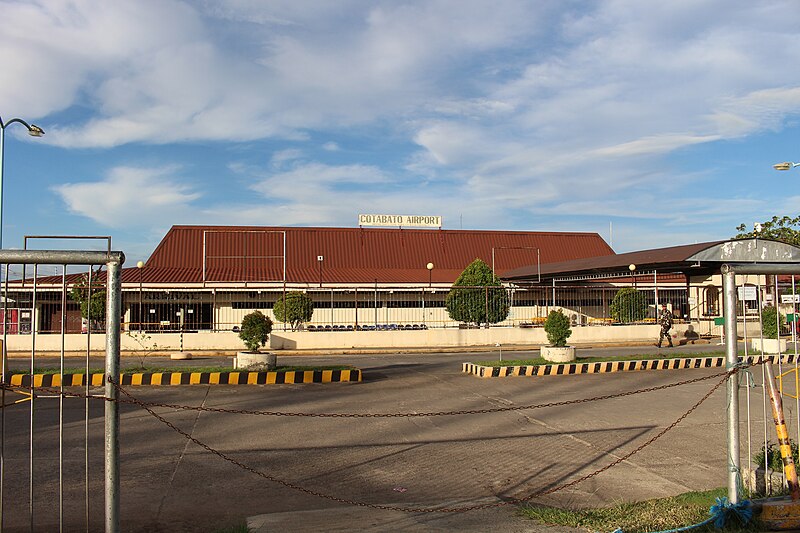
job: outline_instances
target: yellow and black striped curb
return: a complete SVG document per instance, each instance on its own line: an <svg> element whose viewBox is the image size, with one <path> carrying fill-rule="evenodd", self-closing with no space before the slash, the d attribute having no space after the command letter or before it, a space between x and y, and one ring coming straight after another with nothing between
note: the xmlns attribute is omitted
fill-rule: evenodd
<svg viewBox="0 0 800 533"><path fill-rule="evenodd" d="M182 385L244 385L289 384L348 382L359 382L363 379L361 369L351 369L347 370L317 370L273 372L167 372L120 374L119 379L122 386L150 385L157 386ZM31 387L31 377L34 387L62 387L62 374L11 374L11 386ZM63 380L63 386L85 386L87 374L66 374ZM104 382L104 374L88 374L91 386L102 386Z"/></svg>
<svg viewBox="0 0 800 533"><path fill-rule="evenodd" d="M724 367L726 363L726 356L710 357L638 360L632 361L614 361L587 363L552 364L544 365L512 366L493 367L467 363L462 363L462 372L485 378L495 377L568 375L655 370L691 369ZM739 361L750 364L762 361L766 358L770 358L777 362L777 356L757 356L739 357ZM795 363L798 358L793 354L785 354L780 356L781 363Z"/></svg>

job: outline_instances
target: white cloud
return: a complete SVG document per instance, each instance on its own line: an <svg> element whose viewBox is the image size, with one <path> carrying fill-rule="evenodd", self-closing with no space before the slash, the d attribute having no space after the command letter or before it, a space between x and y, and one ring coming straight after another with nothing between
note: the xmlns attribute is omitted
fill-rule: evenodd
<svg viewBox="0 0 800 533"><path fill-rule="evenodd" d="M777 131L800 115L800 73L791 67L800 62L800 13L793 0L756 3L741 0L675 1L656 4L630 0L583 2L412 0L271 1L85 0L0 1L5 31L0 37L0 64L8 82L0 85L1 110L40 123L48 132L42 141L66 148L94 148L108 158L140 149L148 153L150 168L117 167L98 183L73 183L55 187L72 211L106 224L116 223L115 210L132 219L144 213L162 226L166 220L213 220L226 207L234 211L228 219L269 221L277 213L292 223L349 224L362 209L394 211L403 206L490 227L530 226L565 210L586 216L624 216L682 225L694 213L659 205L662 194L678 195L690 180L666 163L670 158L755 134ZM191 161L190 151L221 153L213 164L238 174L239 180L227 180L225 202L182 185L175 169L154 161ZM193 162L199 190L213 190L224 177ZM691 177L723 197L710 202L719 206L733 201L709 172ZM134 211L131 181L157 193ZM265 205L250 205L251 186L266 198ZM182 146L116 148L131 143ZM108 196L109 205L83 200ZM158 200L170 208L158 212Z"/></svg>
<svg viewBox="0 0 800 533"><path fill-rule="evenodd" d="M155 51L169 47L184 39L192 39L197 29L196 19L185 5L169 0L144 0L140 2L103 2L87 0L66 1L58 0L45 2L2 2L4 30L0 36L0 46L4 51L2 62L7 83L0 85L0 100L7 106L33 116L41 116L64 109L71 104L92 104L97 83L106 79L108 72L136 58L147 58Z"/></svg>
<svg viewBox="0 0 800 533"><path fill-rule="evenodd" d="M322 149L329 152L335 152L340 150L340 146L335 142L331 141L327 142L322 145Z"/></svg>
<svg viewBox="0 0 800 533"><path fill-rule="evenodd" d="M722 138L718 135L701 136L683 135L655 135L616 145L596 149L590 154L604 157L608 156L615 157L650 154L663 154L679 148L696 144L715 141Z"/></svg>
<svg viewBox="0 0 800 533"><path fill-rule="evenodd" d="M493 126L501 124L523 144L568 143L564 150L587 144L591 150L672 135L674 141L731 136L773 125L787 113L797 113L795 92L800 80L786 68L800 59L792 17L774 18L792 11L788 2L765 7L741 3L672 3L644 8L635 1L607 1L577 9L510 0L494 6L481 1L371 2L316 3L313 9L287 1L264 3L235 0L189 4L181 2L76 0L33 4L3 3L6 31L0 41L11 57L3 65L8 77L27 81L0 86L0 100L37 118L76 104L98 110L83 123L49 124L47 141L63 146L114 146L130 142L162 143L205 139L248 140L272 136L302 138L304 130L370 122L386 116L418 123L416 137L443 165L459 161L440 139L437 146L425 139L443 127L440 119L430 123L426 114L454 119L452 131L476 131L476 135L452 144L482 141L488 153L503 138ZM769 84L777 72L784 76L781 100ZM501 53L512 51L513 62Z"/></svg>
<svg viewBox="0 0 800 533"><path fill-rule="evenodd" d="M282 168L285 164L303 157L303 151L298 149L284 149L286 150L281 150L274 153L270 161L273 168Z"/></svg>
<svg viewBox="0 0 800 533"><path fill-rule="evenodd" d="M295 168L280 173L265 173L258 169L240 169L240 173L260 181L250 187L264 196L264 202L256 206L236 205L216 206L206 215L212 218L230 213L225 223L274 224L337 225L352 226L361 212L403 212L409 214L430 214L443 216L449 228L457 228L463 214L470 224L494 227L498 224L491 202L476 204L463 189L450 183L436 184L421 182L416 186L407 186L399 177L387 174L376 167L361 165L330 166L317 163L299 163Z"/></svg>
<svg viewBox="0 0 800 533"><path fill-rule="evenodd" d="M779 129L784 120L791 114L800 114L800 86L797 87L780 87L753 91L738 97L727 98L722 101L720 106L710 116L710 121L716 125L717 129L730 137L739 136L759 132L766 129Z"/></svg>
<svg viewBox="0 0 800 533"><path fill-rule="evenodd" d="M110 171L106 179L95 182L67 183L53 187L54 192L58 193L71 212L91 219L107 227L123 228L128 226L157 225L185 214L191 203L200 198L200 194L193 191L190 186L180 183L174 176L177 170L175 167L152 168L117 167Z"/></svg>
<svg viewBox="0 0 800 533"><path fill-rule="evenodd" d="M383 171L376 167L361 165L329 166L317 163L302 164L288 171L274 174L252 186L252 189L271 197L290 198L304 197L317 198L324 192L330 193L334 191L356 186L372 186L389 183L390 179Z"/></svg>
<svg viewBox="0 0 800 533"><path fill-rule="evenodd" d="M439 164L458 167L499 155L497 140L493 143L486 138L487 130L478 127L453 121L442 121L429 124L417 132L414 138L415 142L426 149Z"/></svg>
<svg viewBox="0 0 800 533"><path fill-rule="evenodd" d="M508 45L531 29L533 8L525 2L507 1L503 10L484 3L444 1L400 4L341 3L334 7L321 3L313 9L286 2L265 4L244 2L208 3L202 7L173 0L120 1L81 0L28 4L4 3L4 23L10 28L0 40L12 59L4 61L7 74L26 83L3 84L0 100L33 116L43 116L75 105L88 106L97 111L83 123L48 124L48 142L67 147L110 147L131 142L161 143L202 139L246 140L273 136L296 137L303 129L325 126L331 122L358 123L393 114L428 103L432 94L447 95L447 67L472 61L473 55ZM247 22L246 28L221 24L219 20Z"/></svg>

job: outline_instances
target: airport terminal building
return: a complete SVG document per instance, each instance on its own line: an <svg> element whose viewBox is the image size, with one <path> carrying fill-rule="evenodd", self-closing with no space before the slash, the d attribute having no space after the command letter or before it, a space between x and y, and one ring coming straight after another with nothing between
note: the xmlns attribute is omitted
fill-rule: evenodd
<svg viewBox="0 0 800 533"><path fill-rule="evenodd" d="M644 294L650 311L643 322L653 324L658 303L667 303L679 319L696 322L700 334L713 334L714 319L722 315L719 268L724 261L764 258L798 260L800 249L768 240L720 241L618 254L596 233L450 230L438 228L370 227L331 228L321 227L205 226L177 225L169 230L146 262L122 268L123 329L127 331L170 332L229 332L237 328L246 314L256 309L272 317L278 330L287 328L272 316L272 305L288 291L303 291L313 300L314 312L306 330L330 330L432 329L469 327L450 318L444 301L458 275L476 258L482 259L499 276L508 294L509 313L497 326L525 328L540 325L551 309L564 309L575 325L611 325L610 306L620 287L632 286ZM31 283L9 287L8 334L29 333L34 323L40 333L59 332L63 321L67 334L87 329L77 304L63 295L80 278L79 274L37 279L35 306ZM766 286L755 301L744 301L742 310L755 310L771 291ZM102 271L94 278L102 282ZM762 283L753 277L753 286Z"/></svg>
<svg viewBox="0 0 800 533"><path fill-rule="evenodd" d="M553 263L614 254L612 250L597 233L521 232L363 227L347 228L173 226L143 266L123 269L123 288L127 323L135 327L142 323L146 329L176 329L183 312L184 328L223 330L239 325L244 315L255 309L270 315L273 304L287 291L303 291L314 301L314 314L310 325L361 328L388 325L455 326L444 309L444 299L451 286L467 265L479 257L498 273L531 265ZM523 319L519 308L547 304L518 300L516 304L517 320Z"/></svg>

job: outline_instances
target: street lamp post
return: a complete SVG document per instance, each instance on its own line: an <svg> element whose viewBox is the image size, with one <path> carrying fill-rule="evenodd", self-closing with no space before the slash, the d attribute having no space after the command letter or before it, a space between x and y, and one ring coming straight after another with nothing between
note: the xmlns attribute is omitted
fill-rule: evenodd
<svg viewBox="0 0 800 533"><path fill-rule="evenodd" d="M142 271L145 264L143 261L137 261L137 268L139 272L139 331L142 332L143 320L143 303L142 280Z"/></svg>
<svg viewBox="0 0 800 533"><path fill-rule="evenodd" d="M426 266L426 267L429 272L429 287L432 287L432 270L434 269L434 265L432 262L428 262Z"/></svg>
<svg viewBox="0 0 800 533"><path fill-rule="evenodd" d="M3 190L4 142L5 128L15 123L21 124L27 128L29 135L36 137L40 137L44 135L44 131L39 127L33 124L29 124L23 120L18 118L14 118L4 123L1 116L0 118L0 248L2 248L2 227L3 205Z"/></svg>

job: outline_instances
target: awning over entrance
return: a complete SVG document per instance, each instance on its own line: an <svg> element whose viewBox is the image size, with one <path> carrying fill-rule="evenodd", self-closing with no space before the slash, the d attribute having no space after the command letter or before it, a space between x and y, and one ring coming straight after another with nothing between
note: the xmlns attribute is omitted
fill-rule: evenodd
<svg viewBox="0 0 800 533"><path fill-rule="evenodd" d="M637 272L654 271L665 274L674 273L688 276L717 274L721 265L728 262L745 263L782 263L800 261L800 248L782 242L763 239L742 239L738 240L717 241L617 254L542 265L533 265L505 272L500 276L504 281L525 283L549 280L566 277L581 277L590 278L600 276L606 277L617 275L621 277L629 276L633 269Z"/></svg>

